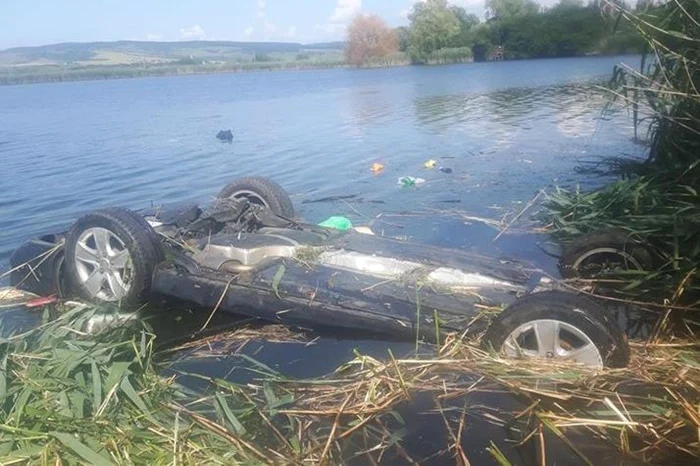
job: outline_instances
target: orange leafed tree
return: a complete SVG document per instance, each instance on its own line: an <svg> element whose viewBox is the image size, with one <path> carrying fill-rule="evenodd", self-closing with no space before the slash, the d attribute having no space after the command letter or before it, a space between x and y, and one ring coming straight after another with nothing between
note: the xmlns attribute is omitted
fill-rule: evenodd
<svg viewBox="0 0 700 466"><path fill-rule="evenodd" d="M347 62L357 66L365 64L372 58L383 58L398 51L399 47L397 36L394 31L389 28L382 19L375 15L361 15L356 17L348 27L345 54Z"/></svg>

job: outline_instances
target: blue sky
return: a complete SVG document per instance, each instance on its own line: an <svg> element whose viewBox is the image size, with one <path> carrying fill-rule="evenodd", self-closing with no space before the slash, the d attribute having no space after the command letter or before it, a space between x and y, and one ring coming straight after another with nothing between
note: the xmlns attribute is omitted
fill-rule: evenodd
<svg viewBox="0 0 700 466"><path fill-rule="evenodd" d="M21 46L65 42L105 41L125 39L134 40L226 40L311 42L343 39L345 25L359 12L378 14L392 26L408 23L405 16L412 4L419 0L0 0L0 49ZM472 13L483 14L483 0L450 0L455 4L463 6ZM557 0L542 0L542 4L552 4Z"/></svg>

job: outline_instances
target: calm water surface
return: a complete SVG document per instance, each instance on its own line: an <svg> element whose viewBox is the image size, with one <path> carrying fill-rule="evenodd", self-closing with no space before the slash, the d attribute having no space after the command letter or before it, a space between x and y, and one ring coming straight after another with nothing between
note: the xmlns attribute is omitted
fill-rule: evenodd
<svg viewBox="0 0 700 466"><path fill-rule="evenodd" d="M6 261L12 249L28 237L71 222L80 214L99 207L116 205L138 208L154 203L211 198L232 178L253 174L271 176L294 195L299 211L310 221L322 220L327 214L338 213L360 220L346 205L301 204L302 200L344 194L360 194L369 203L359 210L367 215L427 207L445 207L441 201L461 201L459 208L477 214L494 214L490 206L530 199L537 190L554 182L565 185L589 181L572 170L583 159L640 151L631 142L630 120L624 111L601 120L606 98L594 86L603 82L619 61L634 62L633 56L472 64L446 67L413 67L373 70L342 70L214 75L0 87L0 159L3 163L0 184L0 261ZM421 241L448 242L457 248L471 245L468 235L446 238L438 217L404 233ZM401 175L421 176L430 182L418 190L400 190L395 183ZM451 175L421 169L424 161L431 158L454 170ZM222 128L231 128L236 136L232 144L221 144L214 136ZM368 168L378 160L388 168L378 177Z"/></svg>
<svg viewBox="0 0 700 466"><path fill-rule="evenodd" d="M575 167L585 161L625 154L640 154L642 149L633 143L630 119L622 109L603 116L606 98L599 88L620 61L636 65L636 57L612 57L471 64L445 67L413 67L373 70L342 70L238 74L0 87L0 269L5 269L10 252L30 236L69 226L79 215L96 208L115 205L138 208L157 203L211 199L229 179L249 175L272 176L293 195L299 214L315 223L332 214L346 215L359 225L382 213L389 223L374 221L372 227L387 234L408 237L416 241L526 259L553 271L555 261L541 252L536 243L544 238L528 234L507 235L494 244L495 230L480 224L468 225L458 218L434 212L454 208L471 215L500 219L505 210L519 210L539 189L555 185L591 187L602 181L575 173ZM254 356L291 376L308 377L328 373L359 347L366 353L382 356L391 345L397 353L410 351L412 344L385 342L369 336L339 336L323 332L314 346L261 343ZM480 463L491 461L484 449L492 439L503 439L501 430L477 423L472 431L469 456ZM219 377L233 376L240 359L221 357L183 367ZM418 449L443 448L443 439L410 430L411 441ZM397 178L406 175L423 177L428 183L413 190L397 187ZM454 170L451 174L422 168L428 158ZM221 128L234 131L233 144L220 143L214 136ZM357 195L346 202L312 202L338 195ZM368 168L376 161L386 165L384 172L375 176ZM575 464L576 460L561 449L561 464ZM186 319L199 320L202 312L184 310ZM422 423L418 407L404 416ZM27 315L9 311L5 320L21 320ZM491 398L490 402L503 406L516 402ZM511 460L529 464L510 449ZM187 335L188 324L174 334Z"/></svg>

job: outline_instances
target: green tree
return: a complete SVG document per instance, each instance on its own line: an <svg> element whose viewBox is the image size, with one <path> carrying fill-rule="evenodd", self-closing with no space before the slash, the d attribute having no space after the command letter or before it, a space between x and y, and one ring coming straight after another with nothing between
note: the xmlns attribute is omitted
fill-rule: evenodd
<svg viewBox="0 0 700 466"><path fill-rule="evenodd" d="M578 8L582 8L584 4L582 0L560 0L557 6L562 7ZM640 0L643 1L645 0Z"/></svg>
<svg viewBox="0 0 700 466"><path fill-rule="evenodd" d="M460 21L448 4L446 0L428 0L415 4L409 18L410 22L409 35L409 52L414 62L425 63L429 56L441 48L449 46L460 33Z"/></svg>
<svg viewBox="0 0 700 466"><path fill-rule="evenodd" d="M492 29L491 25L484 23L480 23L472 28L470 31L470 39L472 46L471 45L474 61L478 62L482 61L486 61L489 57L494 46L494 43L492 37Z"/></svg>
<svg viewBox="0 0 700 466"><path fill-rule="evenodd" d="M540 5L532 0L486 0L485 5L487 13L488 19L505 20L518 17L537 14L540 10Z"/></svg>
<svg viewBox="0 0 700 466"><path fill-rule="evenodd" d="M479 19L476 15L467 13L465 9L459 6L451 5L450 8L458 19L460 24L460 30L458 35L453 38L450 45L453 47L472 47L472 29L480 23Z"/></svg>
<svg viewBox="0 0 700 466"><path fill-rule="evenodd" d="M476 25L480 22L478 16L474 14L467 13L465 9L461 7L455 5L451 5L450 8L460 22L461 26L470 29Z"/></svg>
<svg viewBox="0 0 700 466"><path fill-rule="evenodd" d="M399 49L402 53L408 51L409 46L410 42L410 33L409 28L405 26L400 26L402 27L397 27L394 31L397 38L398 39Z"/></svg>

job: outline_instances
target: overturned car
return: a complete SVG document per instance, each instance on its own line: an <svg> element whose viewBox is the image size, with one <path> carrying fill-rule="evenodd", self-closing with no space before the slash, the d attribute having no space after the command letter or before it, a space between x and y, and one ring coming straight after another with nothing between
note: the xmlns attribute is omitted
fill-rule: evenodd
<svg viewBox="0 0 700 466"><path fill-rule="evenodd" d="M235 180L224 188L213 205L205 209L195 205L135 212L119 208L99 210L77 219L69 231L33 239L21 246L11 257L13 286L35 293L133 307L143 304L152 296L161 295L271 321L297 325L344 327L433 339L437 332L484 332L483 345L506 356L569 360L596 367L627 365L629 350L624 333L600 305L582 296L558 289L556 282L539 271L516 262L496 259L461 251L416 244L354 231L338 231L297 221L291 200L281 187L268 179L254 177ZM493 320L485 316L484 309L506 306Z"/></svg>

